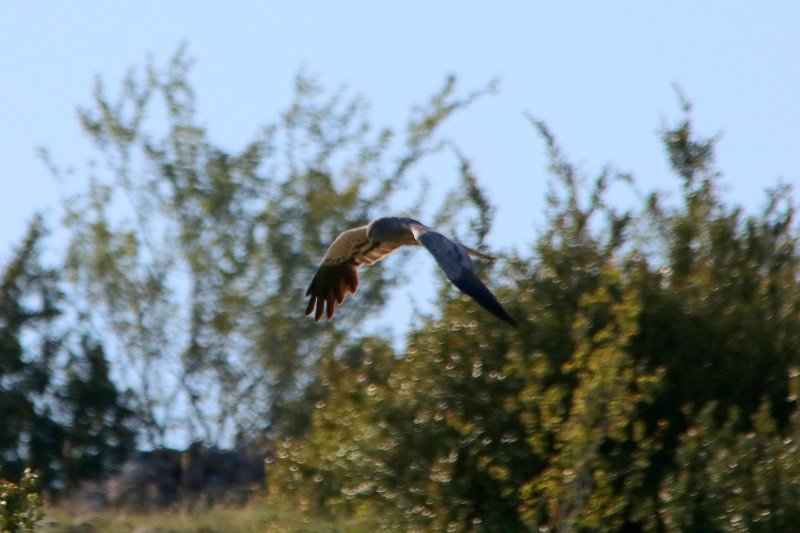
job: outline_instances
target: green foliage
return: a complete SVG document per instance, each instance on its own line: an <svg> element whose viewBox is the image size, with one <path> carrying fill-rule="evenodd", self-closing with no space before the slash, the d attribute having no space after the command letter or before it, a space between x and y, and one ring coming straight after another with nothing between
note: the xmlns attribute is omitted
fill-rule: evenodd
<svg viewBox="0 0 800 533"><path fill-rule="evenodd" d="M607 531L620 529L630 516L644 517L654 511L653 502L645 502L641 496L650 455L659 445L647 432L644 421L637 419L637 412L652 402L657 392L661 377L646 370L642 364L634 359L630 351L631 341L638 333L638 318L641 312L641 301L631 288L621 286L620 274L606 268L600 275L600 288L582 297L573 327L575 346L571 359L562 369L568 379L572 378L575 384L570 392L568 412L557 413L558 429L553 436L555 453L550 461L550 465L532 485L531 494L541 493L551 520L567 531L582 527Z"/></svg>
<svg viewBox="0 0 800 533"><path fill-rule="evenodd" d="M48 487L58 489L74 486L81 480L100 477L123 460L134 444L133 414L110 378L108 365L102 348L77 326L64 320L65 304L57 272L42 265L38 258L45 227L40 219L34 219L22 244L0 274L0 439L0 465L7 474L18 478L26 466L33 466L41 473Z"/></svg>
<svg viewBox="0 0 800 533"><path fill-rule="evenodd" d="M363 339L353 358L327 356L323 361L324 391L314 413L309 438L284 440L269 471L272 488L308 507L375 519L384 529L450 531L788 531L796 524L800 475L795 464L798 425L796 369L800 363L800 257L791 191L783 185L768 191L766 208L755 216L727 205L719 194L713 158L716 139L697 137L687 115L661 136L681 189L675 201L654 192L637 208L622 213L608 202L609 185L633 179L606 169L589 184L567 159L544 123L532 121L544 138L554 178L548 197L548 222L531 251L505 263L505 286L497 291L513 315L525 320L513 331L453 297L446 299L441 320L422 323L399 354L375 338ZM472 199L487 223L488 204Z"/></svg>
<svg viewBox="0 0 800 533"><path fill-rule="evenodd" d="M365 101L344 91L328 93L306 75L297 77L293 103L238 151L216 146L197 117L186 56L181 50L167 67L132 71L115 98L98 82L94 102L79 115L103 165L90 167L89 186L65 203L70 242L67 267L81 307L115 340L125 385L133 387L146 443L161 443L174 429L211 442L235 435L240 439L275 438L275 463L268 467L271 495L333 522L354 519L375 528L408 531L786 531L798 522L800 474L794 460L800 424L797 401L800 360L800 253L793 195L785 184L768 190L764 209L753 214L725 202L714 160L717 138L697 135L685 101L683 118L660 133L677 185L674 197L654 191L626 211L611 204L611 187L633 184L633 177L606 168L590 181L568 159L545 123L530 119L544 141L553 177L547 197L547 221L530 249L507 256L491 278L499 298L520 323L516 331L492 319L446 284L441 285L441 313L421 320L401 351L361 327L362 320L381 307L388 289L399 279L402 255L365 271L363 290L329 323L316 325L302 316L302 295L320 254L342 228L361 223L399 202L415 165L447 145L455 156L463 185L441 208L439 222L448 225L470 213L470 223L455 225L483 245L494 212L466 156L439 136L441 125L487 90L457 97L453 78L410 116L405 132L371 127ZM32 318L47 324L58 299L48 271L29 266L24 252L7 270L0 308L3 320L0 392L12 431L0 433L3 458L18 448L20 433L32 452L59 442L90 450L107 441L109 458L126 448L104 438L102 426L126 427L102 354L93 342L83 342L67 388L71 412L94 412L96 416L72 419L72 435L43 407L52 390L47 364L60 353L51 342L40 358L23 358L20 330ZM37 287L39 308L24 310L26 287ZM19 284L32 272L38 285ZM92 405L100 397L111 412Z"/></svg>
<svg viewBox="0 0 800 533"><path fill-rule="evenodd" d="M44 517L41 500L38 492L40 483L38 475L29 469L26 469L18 483L0 479L0 533L32 532L37 523Z"/></svg>
<svg viewBox="0 0 800 533"><path fill-rule="evenodd" d="M135 413L129 406L130 402L129 393L122 394L111 380L108 362L101 346L85 336L81 340L80 355L73 353L66 369L67 377L65 384L56 394L64 418L65 434L60 450L64 478L68 488L73 488L81 481L88 479L102 479L122 463L135 447Z"/></svg>
<svg viewBox="0 0 800 533"><path fill-rule="evenodd" d="M215 144L197 116L194 93L188 82L190 63L181 49L164 69L149 64L142 72L132 70L116 97L109 95L99 80L92 105L80 111L81 123L105 167L90 167L90 186L65 202L70 240L67 268L84 301L91 302L93 318L116 340L128 386L136 391L137 409L145 415L145 440L161 444L172 429L212 443L236 434L241 440L260 436L267 425L276 435L301 434L307 426L317 384L317 354L342 341L342 333L356 329L369 312L380 307L390 286L398 280L398 262L393 259L364 272L359 297L340 310L334 323L319 325L304 318L302 298L317 261L340 230L367 222L390 206L397 210L397 192L417 190L409 177L416 165L444 146L438 131L448 119L491 88L460 97L453 77L422 106L412 111L405 131L370 126L367 101L346 91L327 92L305 74L296 78L294 99L279 117L259 130L243 148L231 151Z"/></svg>
<svg viewBox="0 0 800 533"><path fill-rule="evenodd" d="M54 420L44 403L51 381L50 365L57 355L58 341L51 326L57 314L55 301L58 297L53 281L53 273L42 268L37 261L38 246L43 230L40 220L32 224L20 248L3 270L0 288L0 419L2 423L0 434L0 463L7 474L18 478L26 465L47 466L53 445L60 440L62 430ZM39 332L38 353L28 354L23 343L23 336L33 331Z"/></svg>
<svg viewBox="0 0 800 533"><path fill-rule="evenodd" d="M747 431L736 431L740 418L735 412L724 424L716 421L711 409L704 410L683 437L677 452L678 471L664 486L662 496L665 503L666 529L674 531L700 530L715 531L792 531L800 518L800 468L797 463L798 439L797 411L793 416L791 433L782 433L777 430L774 418L766 404L750 419L751 429Z"/></svg>

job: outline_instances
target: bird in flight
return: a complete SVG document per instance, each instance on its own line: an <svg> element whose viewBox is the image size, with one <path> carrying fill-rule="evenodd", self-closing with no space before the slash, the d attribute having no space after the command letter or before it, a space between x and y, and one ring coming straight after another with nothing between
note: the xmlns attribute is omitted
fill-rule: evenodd
<svg viewBox="0 0 800 533"><path fill-rule="evenodd" d="M491 313L515 328L517 323L506 311L474 272L470 255L491 261L495 258L455 242L412 218L384 217L373 220L366 225L345 231L339 235L329 247L308 288L305 296L310 297L305 314L310 315L313 311L315 320L319 321L325 313L330 320L334 315L337 305L341 304L349 293L355 293L359 284L357 268L362 265L370 265L382 259L404 245L421 245L431 253L446 276L462 291Z"/></svg>

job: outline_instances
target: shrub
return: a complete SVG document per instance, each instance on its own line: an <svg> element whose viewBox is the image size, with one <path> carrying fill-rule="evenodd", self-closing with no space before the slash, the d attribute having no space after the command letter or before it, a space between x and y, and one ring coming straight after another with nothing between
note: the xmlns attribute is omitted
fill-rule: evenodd
<svg viewBox="0 0 800 533"><path fill-rule="evenodd" d="M44 514L41 509L42 503L38 492L40 477L30 469L26 469L19 483L0 479L0 532L5 533L34 531L34 526L43 518Z"/></svg>

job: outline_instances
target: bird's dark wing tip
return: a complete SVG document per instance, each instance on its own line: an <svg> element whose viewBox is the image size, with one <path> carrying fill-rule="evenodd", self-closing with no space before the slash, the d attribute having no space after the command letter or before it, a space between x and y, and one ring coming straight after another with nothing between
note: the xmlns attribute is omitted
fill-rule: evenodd
<svg viewBox="0 0 800 533"><path fill-rule="evenodd" d="M416 236L417 240L431 253L446 276L463 292L474 299L479 304L497 317L513 327L517 327L517 323L506 311L491 292L474 272L472 264L468 254L472 252L481 256L485 255L463 246L434 231L426 231Z"/></svg>
<svg viewBox="0 0 800 533"><path fill-rule="evenodd" d="M306 293L309 298L309 301L304 315L310 315L313 311L315 321L319 321L324 314L329 319L333 318L337 305L342 303L347 295L356 291L359 283L356 264L352 261L345 261L340 263L324 264L319 267Z"/></svg>
<svg viewBox="0 0 800 533"><path fill-rule="evenodd" d="M468 271L464 271L460 277L451 280L460 290L472 298L483 307L494 315L514 328L518 326L516 321L503 307L488 288L487 288L474 272Z"/></svg>

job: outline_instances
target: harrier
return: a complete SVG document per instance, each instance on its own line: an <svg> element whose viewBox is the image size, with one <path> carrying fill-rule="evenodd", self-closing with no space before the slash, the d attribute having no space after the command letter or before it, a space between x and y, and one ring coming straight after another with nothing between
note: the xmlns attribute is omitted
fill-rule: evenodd
<svg viewBox="0 0 800 533"><path fill-rule="evenodd" d="M462 291L491 313L515 328L517 323L506 311L474 272L470 255L491 261L495 258L455 242L415 220L409 218L383 217L372 221L366 225L345 231L336 238L327 251L305 295L311 298L304 314L309 315L313 312L316 322L326 313L328 319L332 318L337 307L349 293L355 293L359 284L357 268L362 265L371 265L404 245L421 245L431 253L446 276Z"/></svg>

